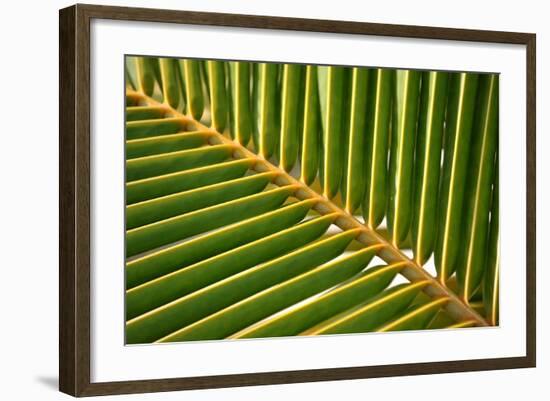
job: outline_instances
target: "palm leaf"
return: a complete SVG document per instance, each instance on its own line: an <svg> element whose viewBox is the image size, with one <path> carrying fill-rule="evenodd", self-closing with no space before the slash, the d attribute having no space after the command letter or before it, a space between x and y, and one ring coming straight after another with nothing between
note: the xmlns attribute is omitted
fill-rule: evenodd
<svg viewBox="0 0 550 401"><path fill-rule="evenodd" d="M498 126L498 77L492 74L480 77L477 110L469 166L464 218L465 222L464 236L466 243L462 249L462 253L457 273L457 278L461 288L461 295L467 303L481 282L485 268L489 227L489 214L491 206L491 189L497 140Z"/></svg>
<svg viewBox="0 0 550 401"><path fill-rule="evenodd" d="M392 129L392 135L390 155L390 164L389 197L387 218L392 243L400 248L408 236L412 219L412 204L414 148L416 140L416 128L421 75L419 71L400 70L396 71Z"/></svg>
<svg viewBox="0 0 550 401"><path fill-rule="evenodd" d="M437 314L448 300L445 298L439 298L423 305L411 307L410 309L405 311L400 317L376 330L380 332L391 331L418 330L426 329Z"/></svg>
<svg viewBox="0 0 550 401"><path fill-rule="evenodd" d="M345 182L343 187L345 194L345 210L352 215L360 206L363 199L365 183L365 151L367 143L367 105L369 85L369 75L370 71L364 68L352 68L351 95L349 125L349 137L347 149L347 164L345 176Z"/></svg>
<svg viewBox="0 0 550 401"><path fill-rule="evenodd" d="M203 167L198 167L186 170L134 181L126 183L126 198L127 204L131 204L142 201L178 192L193 189L205 185L213 184L240 177L251 167L254 161L249 159L242 159L238 160L232 160Z"/></svg>
<svg viewBox="0 0 550 401"><path fill-rule="evenodd" d="M272 179L277 175L273 172L266 172L232 180L195 189L165 196L137 203L127 206L126 211L126 225L127 229L131 229L175 216L233 200L257 193L263 190Z"/></svg>
<svg viewBox="0 0 550 401"><path fill-rule="evenodd" d="M413 249L415 259L421 266L429 259L433 251L436 237L438 195L441 159L441 150L445 117L448 79L448 73L442 72L423 72L420 110L418 121L418 133L416 150L415 173L415 185L413 211L412 231Z"/></svg>
<svg viewBox="0 0 550 401"><path fill-rule="evenodd" d="M261 63L254 65L253 86L254 137L255 145L259 155L267 159L272 156L278 143L279 126L280 112L279 114L278 83L278 73L279 69L277 64Z"/></svg>
<svg viewBox="0 0 550 401"><path fill-rule="evenodd" d="M136 61L129 57L125 59L124 67L125 79L125 88L132 90L138 90L137 82L136 65Z"/></svg>
<svg viewBox="0 0 550 401"><path fill-rule="evenodd" d="M128 230L126 234L126 255L130 256L208 231L250 217L272 210L280 206L297 188L291 186L287 186L255 194L206 208L176 216Z"/></svg>
<svg viewBox="0 0 550 401"><path fill-rule="evenodd" d="M415 284L404 284L391 288L359 305L311 328L303 332L304 335L332 334L353 333L371 331L381 324L393 318L410 305L419 292L427 283L423 281Z"/></svg>
<svg viewBox="0 0 550 401"><path fill-rule="evenodd" d="M130 159L126 163L126 178L128 182L161 175L185 170L196 167L211 165L228 159L232 154L234 147L230 145L219 145L202 148L184 150Z"/></svg>
<svg viewBox="0 0 550 401"><path fill-rule="evenodd" d="M342 253L346 247L358 234L358 230L351 230L321 241L315 242L300 249L227 278L176 300L168 304L128 321L126 328L127 341L131 343L156 341L172 333L174 333L163 341L177 340L179 328L195 322L219 310L269 287L312 269Z"/></svg>
<svg viewBox="0 0 550 401"><path fill-rule="evenodd" d="M456 269L459 254L464 194L465 190L469 151L478 79L476 74L461 73L452 76L447 115L446 141L444 150L445 154L440 198L439 203L440 208L439 229L435 252L435 262L441 282L445 282Z"/></svg>
<svg viewBox="0 0 550 401"><path fill-rule="evenodd" d="M306 223L291 227L260 239L203 260L193 265L186 267L143 284L128 291L127 296L127 312L130 317L134 317L179 297L187 294L227 277L306 244L320 237L327 229L334 219L335 215L325 215L325 216L313 219Z"/></svg>
<svg viewBox="0 0 550 401"><path fill-rule="evenodd" d="M167 112L167 108L160 106L155 107L147 106L135 106L126 108L126 122L132 121L147 120L159 119L164 118Z"/></svg>
<svg viewBox="0 0 550 401"><path fill-rule="evenodd" d="M126 337L129 344L194 340L470 327L498 323L498 165L496 159L498 76L489 75L288 64L135 58L127 65L126 156ZM438 277L432 277L424 267L434 251ZM387 264L370 267L374 255ZM413 260L401 249L412 245ZM363 214L364 224L352 216L356 211Z"/></svg>
<svg viewBox="0 0 550 401"><path fill-rule="evenodd" d="M146 255L128 262L126 270L127 287L130 288L176 270L180 268L263 237L287 228L301 221L315 202L311 200L305 200L234 224L223 229Z"/></svg>
<svg viewBox="0 0 550 401"><path fill-rule="evenodd" d="M497 325L499 321L499 261L500 257L499 228L499 183L498 174L495 173L492 195L492 207L490 217L490 222L488 246L488 254L486 260L483 295L483 300L488 320L490 324ZM496 157L495 164L498 169L498 157Z"/></svg>
<svg viewBox="0 0 550 401"><path fill-rule="evenodd" d="M212 339L227 337L241 329L281 310L329 288L350 277L364 268L375 254L379 246L374 246L357 252L348 257L336 260L266 289L182 329L160 341L174 341Z"/></svg>
<svg viewBox="0 0 550 401"><path fill-rule="evenodd" d="M155 88L156 79L156 75L154 65L153 65L156 61L155 59L146 57L135 57L136 66L135 67L137 72L138 80L138 84L137 86L140 91L149 96L152 96Z"/></svg>
<svg viewBox="0 0 550 401"><path fill-rule="evenodd" d="M299 146L299 139L301 130L303 115L301 106L303 94L303 76L304 72L302 66L293 64L284 64L283 69L282 83L281 116L280 149L280 164L283 169L289 172L295 164L298 154Z"/></svg>
<svg viewBox="0 0 550 401"><path fill-rule="evenodd" d="M212 125L217 131L222 132L225 130L228 118L228 104L226 83L225 68L224 63L220 61L207 61L207 70L209 82L210 100L210 109L212 121Z"/></svg>
<svg viewBox="0 0 550 401"><path fill-rule="evenodd" d="M304 120L302 136L301 171L301 179L305 184L309 185L313 183L317 175L319 166L320 154L320 117L317 72L317 66L307 66L305 76L304 114Z"/></svg>
<svg viewBox="0 0 550 401"><path fill-rule="evenodd" d="M367 173L363 205L363 214L366 224L373 229L379 226L385 216L387 201L387 167L388 141L391 113L391 88L394 72L386 69L375 69L371 76L370 90L369 125L367 152Z"/></svg>
<svg viewBox="0 0 550 401"><path fill-rule="evenodd" d="M189 149L196 148L206 144L210 136L211 135L207 132L196 131L198 132L180 133L169 135L162 135L158 137L152 137L130 140L126 141L126 159L132 159L140 157L172 152Z"/></svg>
<svg viewBox="0 0 550 401"><path fill-rule="evenodd" d="M174 118L169 118L133 121L127 122L126 125L126 139L129 140L139 139L164 135L169 134L173 134L184 131L188 131L192 129L189 121L181 118L176 117Z"/></svg>
<svg viewBox="0 0 550 401"><path fill-rule="evenodd" d="M160 73L162 86L162 91L164 95L164 102L177 110L180 100L180 88L178 84L177 73L177 60L169 58L159 58Z"/></svg>
<svg viewBox="0 0 550 401"><path fill-rule="evenodd" d="M345 142L344 133L344 121L345 117L344 102L344 93L346 85L347 73L346 69L342 67L318 67L318 71L319 91L321 118L323 134L323 153L322 170L323 176L322 185L324 189L323 194L329 199L335 197L338 191L343 172L344 162L344 146Z"/></svg>
<svg viewBox="0 0 550 401"><path fill-rule="evenodd" d="M179 65L180 79L184 84L184 91L186 102L187 113L199 122L201 119L204 107L204 100L199 61L195 60L179 60Z"/></svg>
<svg viewBox="0 0 550 401"><path fill-rule="evenodd" d="M312 301L285 313L260 322L234 335L233 338L259 337L283 336L296 335L317 324L378 294L390 284L404 264L397 264L374 267L343 283L331 291Z"/></svg>
<svg viewBox="0 0 550 401"><path fill-rule="evenodd" d="M233 136L241 145L246 146L250 140L252 133L252 122L250 96L250 64L246 62L230 62L229 65L230 72L231 98L230 111L231 109L232 122L231 127L234 131Z"/></svg>

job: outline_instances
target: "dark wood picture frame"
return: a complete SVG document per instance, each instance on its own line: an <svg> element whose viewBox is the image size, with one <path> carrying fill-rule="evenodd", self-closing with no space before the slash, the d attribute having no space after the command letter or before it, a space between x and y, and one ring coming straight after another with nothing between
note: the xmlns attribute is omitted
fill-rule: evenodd
<svg viewBox="0 0 550 401"><path fill-rule="evenodd" d="M536 34L351 22L196 12L86 5L75 5L59 11L59 35L60 58L59 81L60 162L59 169L60 190L59 217L60 231L59 356L59 387L61 391L74 396L85 396L272 384L367 378L440 373L534 367L536 362L536 268L535 264L536 230L536 190L535 186L536 160ZM526 256L526 356L519 357L451 361L358 367L289 371L180 378L92 383L90 379L90 118L90 21L95 18L103 19L173 23L334 33L513 44L526 45L527 96L526 113L527 177Z"/></svg>

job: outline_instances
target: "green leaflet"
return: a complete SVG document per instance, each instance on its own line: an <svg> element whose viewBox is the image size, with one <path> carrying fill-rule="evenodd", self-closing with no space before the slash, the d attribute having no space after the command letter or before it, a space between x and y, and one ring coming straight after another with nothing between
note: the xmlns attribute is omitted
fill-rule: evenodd
<svg viewBox="0 0 550 401"><path fill-rule="evenodd" d="M124 61L126 88L130 88L130 89L138 91L139 89L138 84L138 78L136 68L136 61L134 57L126 56Z"/></svg>
<svg viewBox="0 0 550 401"><path fill-rule="evenodd" d="M498 154L495 159L495 166L494 171L491 214L488 244L488 254L486 260L483 294L483 301L488 322L492 325L499 325L499 279L500 257L499 222L499 181Z"/></svg>
<svg viewBox="0 0 550 401"><path fill-rule="evenodd" d="M251 326L235 334L230 338L244 338L286 336L296 335L321 322L376 295L388 286L402 267L402 263L388 266L379 266L371 268L355 276L318 298L282 314L272 317ZM354 257L362 258L358 254Z"/></svg>
<svg viewBox="0 0 550 401"><path fill-rule="evenodd" d="M448 313L445 309L440 309L438 312L426 328L427 330L442 329L447 328L452 325L456 323L455 321Z"/></svg>
<svg viewBox="0 0 550 401"><path fill-rule="evenodd" d="M347 162L344 187L345 189L345 208L348 213L353 214L355 210L359 208L363 199L365 183L365 158L367 143L367 104L369 89L369 70L364 68L352 68L351 93L349 123L349 136L347 154Z"/></svg>
<svg viewBox="0 0 550 401"><path fill-rule="evenodd" d="M147 156L195 148L206 145L208 140L211 136L211 133L198 131L199 132L190 132L174 134L164 135L157 137L151 137L126 141L126 160L130 159Z"/></svg>
<svg viewBox="0 0 550 401"><path fill-rule="evenodd" d="M267 159L273 155L278 144L280 120L278 89L278 78L279 68L277 64L269 63L254 63L253 107L254 121L254 141L256 153Z"/></svg>
<svg viewBox="0 0 550 401"><path fill-rule="evenodd" d="M363 269L382 246L376 245L356 252L341 259L334 260L326 264L264 290L250 297L238 302L183 329L168 338L172 341L221 339L270 315L333 286L349 278Z"/></svg>
<svg viewBox="0 0 550 401"><path fill-rule="evenodd" d="M251 63L251 74L252 78L251 99L252 121L252 139L254 147L254 152L259 155L261 155L260 150L260 131L261 127L260 108L261 103L260 98L261 89L260 80L260 70L259 63Z"/></svg>
<svg viewBox="0 0 550 401"><path fill-rule="evenodd" d="M160 67L159 58L155 57L151 57L150 59L155 78L156 81L160 88L161 78L161 74ZM158 100L156 101L162 102L162 99ZM159 94L157 94L155 92L154 96Z"/></svg>
<svg viewBox="0 0 550 401"><path fill-rule="evenodd" d="M367 165L366 171L365 194L362 206L365 223L371 228L377 228L385 216L387 202L387 170L388 136L390 124L392 93L392 82L395 72L387 69L377 69L372 71L369 86L369 122Z"/></svg>
<svg viewBox="0 0 550 401"><path fill-rule="evenodd" d="M199 66L200 75L201 79L204 83L206 90L205 95L205 100L208 104L210 101L210 85L208 71L207 65L207 61L205 60L198 60L197 62Z"/></svg>
<svg viewBox="0 0 550 401"><path fill-rule="evenodd" d="M166 107L154 106L135 106L131 107L126 107L126 122L132 121L147 120L164 118L167 111Z"/></svg>
<svg viewBox="0 0 550 401"><path fill-rule="evenodd" d="M422 330L428 327L436 315L449 300L446 298L439 298L422 305L412 307L395 320L380 327L376 331L380 332L412 330Z"/></svg>
<svg viewBox="0 0 550 401"><path fill-rule="evenodd" d="M396 70L395 89L393 108L392 133L390 156L389 191L388 213L387 211L388 226L392 243L397 247L401 247L408 236L412 219L413 166L417 124L420 83L421 72L412 70Z"/></svg>
<svg viewBox="0 0 550 401"><path fill-rule="evenodd" d="M225 71L225 63L220 61L210 61L206 61L209 80L210 100L210 108L212 121L212 125L218 132L223 133L226 127L228 120L228 102L226 86Z"/></svg>
<svg viewBox="0 0 550 401"><path fill-rule="evenodd" d="M200 68L200 62L196 60L179 60L179 64L180 78L184 85L184 87L186 102L187 114L192 116L195 120L200 121L204 108L204 98L201 75Z"/></svg>
<svg viewBox="0 0 550 401"><path fill-rule="evenodd" d="M234 146L229 144L224 144L167 153L156 155L148 156L127 160L126 165L126 179L128 182L184 170L217 163L221 162L230 158L234 150Z"/></svg>
<svg viewBox="0 0 550 401"><path fill-rule="evenodd" d="M219 230L158 251L128 262L126 266L126 283L127 289L131 288L184 267L250 242L285 229L301 221L316 201L312 200L305 200L281 208L276 210L241 221Z"/></svg>
<svg viewBox="0 0 550 401"><path fill-rule="evenodd" d="M252 123L250 97L250 63L246 62L229 62L231 95L231 105L232 125L231 129L234 131L233 136L241 145L246 146L250 140L252 133Z"/></svg>
<svg viewBox="0 0 550 401"><path fill-rule="evenodd" d="M217 183L243 176L248 169L253 165L254 161L250 159L239 159L202 167L135 181L126 183L126 203L130 204L174 193Z"/></svg>
<svg viewBox="0 0 550 401"><path fill-rule="evenodd" d="M320 116L318 90L317 71L317 67L308 65L306 68L305 77L304 115L304 122L302 134L301 171L301 180L308 185L312 184L316 177L319 165L320 155Z"/></svg>
<svg viewBox="0 0 550 401"><path fill-rule="evenodd" d="M363 304L342 313L302 333L302 335L337 334L364 332L371 331L382 324L391 320L410 305L419 292L428 283L424 281L411 284L402 284L385 291L376 297Z"/></svg>
<svg viewBox="0 0 550 401"><path fill-rule="evenodd" d="M333 258L342 253L347 245L359 234L360 229L343 232L322 241L314 243L283 256L227 278L218 282L129 321L126 325L126 335L127 343L141 343L159 340L164 341L177 341L177 330L182 328L262 290L303 273Z"/></svg>
<svg viewBox="0 0 550 401"><path fill-rule="evenodd" d="M159 60L161 80L162 85L162 91L164 99L164 103L168 104L175 109L177 109L179 104L180 98L180 89L178 85L177 76L177 60L170 58L160 58Z"/></svg>
<svg viewBox="0 0 550 401"><path fill-rule="evenodd" d="M148 57L137 57L135 58L137 77L138 75L138 87L140 91L149 96L152 96L155 88L156 76L154 64L156 61L155 59Z"/></svg>
<svg viewBox="0 0 550 401"><path fill-rule="evenodd" d="M305 245L319 237L326 231L335 218L335 215L326 215L292 227L225 252L176 271L143 284L128 291L126 300L127 310L127 320L225 278Z"/></svg>
<svg viewBox="0 0 550 401"><path fill-rule="evenodd" d="M491 207L491 189L494 173L496 148L498 136L498 74L486 74L479 78L478 100L476 110L476 118L473 133L467 179L463 219L465 245L461 248L460 262L457 268L457 277L462 298L466 301L470 300L472 295L481 283L486 264L487 246L489 227L489 215Z"/></svg>
<svg viewBox="0 0 550 401"><path fill-rule="evenodd" d="M297 189L293 186L287 186L263 192L214 206L170 218L126 231L126 256L132 256L151 249L196 235L250 217L275 209L279 206Z"/></svg>
<svg viewBox="0 0 550 401"><path fill-rule="evenodd" d="M126 89L137 90L137 87L130 73L128 66L129 65L125 62L124 70L125 74L125 87L128 88Z"/></svg>
<svg viewBox="0 0 550 401"><path fill-rule="evenodd" d="M434 255L436 267L440 281L445 282L455 270L462 242L462 218L464 191L468 166L468 159L472 126L478 82L478 74L468 73L459 73L452 76L450 87L445 138L443 172L439 200L439 210L438 233Z"/></svg>
<svg viewBox="0 0 550 401"><path fill-rule="evenodd" d="M285 171L289 172L295 164L298 155L300 142L300 133L302 129L303 121L303 100L304 92L303 83L304 70L303 66L295 64L283 64L281 111L280 151L280 160L279 164Z"/></svg>
<svg viewBox="0 0 550 401"><path fill-rule="evenodd" d="M452 324L446 327L448 329L466 328L475 326L475 321L469 320L468 321L460 322Z"/></svg>
<svg viewBox="0 0 550 401"><path fill-rule="evenodd" d="M422 79L422 88L420 110L418 122L418 132L416 150L415 173L415 187L413 205L412 235L414 258L419 265L424 265L433 252L437 230L437 212L439 183L441 160L441 152L447 96L449 74L444 72L424 72Z"/></svg>
<svg viewBox="0 0 550 401"><path fill-rule="evenodd" d="M129 140L172 134L188 130L190 124L185 119L179 118L166 118L162 119L157 119L126 122L126 139Z"/></svg>
<svg viewBox="0 0 550 401"><path fill-rule="evenodd" d="M347 82L347 69L343 67L320 67L318 69L319 94L321 115L321 125L323 134L322 139L323 153L322 168L323 176L322 183L324 196L331 199L336 195L339 189L343 173L345 149L345 102L344 95Z"/></svg>
<svg viewBox="0 0 550 401"><path fill-rule="evenodd" d="M234 107L235 103L233 97L234 93L233 92L232 72L230 66L230 62L224 63L224 68L227 79L228 88L227 93L228 115L228 128L227 132L230 138L235 141L237 140L236 135L237 134L236 129L236 124L234 111Z"/></svg>
<svg viewBox="0 0 550 401"><path fill-rule="evenodd" d="M267 172L236 179L170 195L142 202L136 203L126 207L126 229L131 229L175 216L243 197L257 193L262 191L270 181L274 179L277 174L273 172Z"/></svg>

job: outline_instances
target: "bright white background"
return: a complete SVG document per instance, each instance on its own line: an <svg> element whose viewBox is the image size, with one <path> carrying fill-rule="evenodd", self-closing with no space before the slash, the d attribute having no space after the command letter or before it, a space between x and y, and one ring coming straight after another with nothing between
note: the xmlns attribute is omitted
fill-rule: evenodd
<svg viewBox="0 0 550 401"><path fill-rule="evenodd" d="M57 377L57 74L58 61L57 9L71 3L62 1L32 2L20 1L4 8L1 16L2 60L0 64L3 94L0 106L3 119L0 164L2 191L0 202L2 246L2 287L0 294L3 314L0 335L0 365L3 380L0 389L5 399L60 399L66 397L55 392ZM544 185L545 173L550 166L544 150L548 148L548 138L541 134L538 139L539 203L538 218L539 348L537 369L473 373L260 387L121 397L128 399L187 399L196 400L235 399L239 400L297 398L333 399L345 395L345 399L363 399L369 397L424 399L428 390L443 393L446 400L460 400L472 393L476 398L507 399L525 398L543 399L543 379L550 374L549 352L544 340L548 330L548 318L542 319L550 302L550 296L542 292L542 284L547 278L542 253L546 245L549 214L542 206L548 202L549 191ZM260 3L234 0L230 2L165 0L153 2L135 1L118 1L116 5L147 6L196 10L412 24L536 32L538 36L538 133L548 132L550 122L543 112L550 107L548 77L542 72L550 68L548 57L550 34L543 2L529 1L507 3L494 1L462 1L450 9L434 1L366 3L340 0L335 3L281 1Z"/></svg>

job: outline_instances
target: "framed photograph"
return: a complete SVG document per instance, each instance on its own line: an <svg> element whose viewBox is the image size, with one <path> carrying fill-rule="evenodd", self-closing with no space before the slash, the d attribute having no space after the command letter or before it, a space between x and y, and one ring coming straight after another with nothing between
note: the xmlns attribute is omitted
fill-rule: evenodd
<svg viewBox="0 0 550 401"><path fill-rule="evenodd" d="M535 34L273 17L81 5L60 10L60 391L76 396L147 392L529 367L535 367L535 112Z"/></svg>

